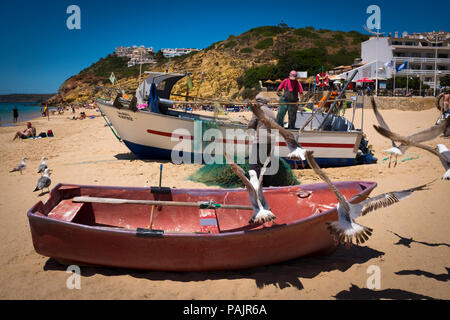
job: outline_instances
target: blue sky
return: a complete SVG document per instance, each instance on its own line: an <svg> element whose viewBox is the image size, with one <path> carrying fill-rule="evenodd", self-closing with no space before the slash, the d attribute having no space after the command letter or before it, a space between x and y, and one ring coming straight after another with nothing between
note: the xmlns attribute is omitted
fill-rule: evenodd
<svg viewBox="0 0 450 320"><path fill-rule="evenodd" d="M381 8L381 31L390 32L398 31L419 32L438 30L450 31L450 23L448 17L450 2L430 0L388 1L307 1L227 0L218 1L188 0L145 1L129 0L125 1L81 0L11 1L2 1L0 13L0 37L2 44L0 51L0 94L15 93L55 93L64 80L114 51L115 47L137 45L153 46L157 50L167 47L191 47L204 48L231 35L238 35L254 27L279 24L282 20L291 27L311 27L347 31L354 30L365 33L362 26L367 20L366 8L374 3ZM81 30L68 30L65 22L69 16L66 12L67 7L74 4L81 8Z"/></svg>

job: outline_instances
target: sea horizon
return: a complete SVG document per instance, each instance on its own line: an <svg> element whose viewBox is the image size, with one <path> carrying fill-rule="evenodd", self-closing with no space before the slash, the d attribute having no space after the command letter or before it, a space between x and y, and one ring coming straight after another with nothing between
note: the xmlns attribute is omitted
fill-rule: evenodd
<svg viewBox="0 0 450 320"><path fill-rule="evenodd" d="M0 127L10 126L14 126L13 111L14 106L17 106L19 114L18 122L28 121L41 116L41 107L40 102L0 102Z"/></svg>

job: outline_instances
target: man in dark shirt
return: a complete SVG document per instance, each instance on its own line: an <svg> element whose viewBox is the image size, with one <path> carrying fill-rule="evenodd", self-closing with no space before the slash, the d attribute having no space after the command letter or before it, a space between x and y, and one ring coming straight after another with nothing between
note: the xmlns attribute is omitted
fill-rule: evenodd
<svg viewBox="0 0 450 320"><path fill-rule="evenodd" d="M19 117L17 106L14 106L13 113L14 123L17 123L18 121L18 115Z"/></svg>

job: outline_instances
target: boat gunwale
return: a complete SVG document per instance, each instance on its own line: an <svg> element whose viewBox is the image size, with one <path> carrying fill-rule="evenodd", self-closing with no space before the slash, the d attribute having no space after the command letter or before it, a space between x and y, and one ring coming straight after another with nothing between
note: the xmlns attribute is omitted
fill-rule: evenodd
<svg viewBox="0 0 450 320"><path fill-rule="evenodd" d="M56 224L60 224L87 231L112 233L136 236L138 230L117 227L117 229L113 229L108 227L97 226L93 226L60 220L51 218L44 214L40 215L35 214L32 210L39 206L42 202L43 206L50 201L53 193L59 191L56 189L63 185L70 186L74 186L87 189L126 189L130 191L136 191L149 190L149 188L143 187L104 186L84 185L78 185L62 183L58 183L50 192L50 196L45 203L40 200L27 211L27 216L29 220L34 219L42 220L47 223ZM173 233L164 231L162 238L169 237L183 237L195 239L199 239L206 237L213 239L218 239L224 237L239 236L255 232L271 232L281 228L288 228L302 225L311 221L336 212L336 206L317 214L312 214L307 217L281 224L268 227L238 231L227 231L216 233L199 233L181 232ZM357 180L353 181L338 181L334 183L339 189L339 184L360 183L370 184L365 189L351 197L348 202L353 203L363 194L367 195L362 199L366 199L377 185L375 181L364 181ZM248 192L241 188L219 189L199 189L187 188L185 189L171 188L171 190L181 191L188 190L199 190L212 191L225 193L226 192ZM280 187L272 187L264 188L264 190L275 190L290 187L297 187L295 186L284 186ZM298 185L296 186L313 186L322 185L326 183L314 183L316 184ZM246 227L244 226L238 229Z"/></svg>
<svg viewBox="0 0 450 320"><path fill-rule="evenodd" d="M151 112L142 112L138 111L134 112L130 110L125 108L121 109L116 109L112 104L105 105L103 101L99 103L102 104L106 107L122 111L127 111L133 114L138 113L142 115L155 116L171 119L176 119L182 121L187 121L192 122L196 119L191 119L181 118L169 115ZM306 130L301 134L316 133L324 133L331 134L329 133L340 135L345 135L351 133L356 134L360 137L362 137L363 132L359 130L339 131L314 130ZM220 120L216 121L221 125L220 126L225 128L230 127L247 128L246 124L242 124L227 122L222 121L224 120ZM211 122L215 118L205 115L198 114L194 113L200 117L205 117L211 119ZM298 129L290 129L288 130L298 132ZM359 148L359 144L355 144L355 148ZM99 111L103 112L102 110Z"/></svg>

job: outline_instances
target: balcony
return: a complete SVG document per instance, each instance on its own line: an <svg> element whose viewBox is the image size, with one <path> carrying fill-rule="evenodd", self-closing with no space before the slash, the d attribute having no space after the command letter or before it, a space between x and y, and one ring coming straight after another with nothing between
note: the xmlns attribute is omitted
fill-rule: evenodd
<svg viewBox="0 0 450 320"><path fill-rule="evenodd" d="M430 58L410 57L395 57L394 56L393 61L398 63L402 63L408 59L408 63L429 63L436 64L434 63L441 64L446 64L450 65L450 58Z"/></svg>
<svg viewBox="0 0 450 320"><path fill-rule="evenodd" d="M413 75L425 75L434 76L435 71L433 70L424 70L408 69L404 69L398 72L397 71L397 76L402 75L402 76ZM437 75L440 76L450 74L450 70L438 70Z"/></svg>
<svg viewBox="0 0 450 320"><path fill-rule="evenodd" d="M418 50L416 49L430 51L432 50L435 51L437 47L437 50L439 51L446 50L444 51L450 50L450 46L447 44L445 44L441 46L427 45L429 46L422 46L421 44L409 45L395 44L391 44L391 46L393 50L401 49L412 50Z"/></svg>

